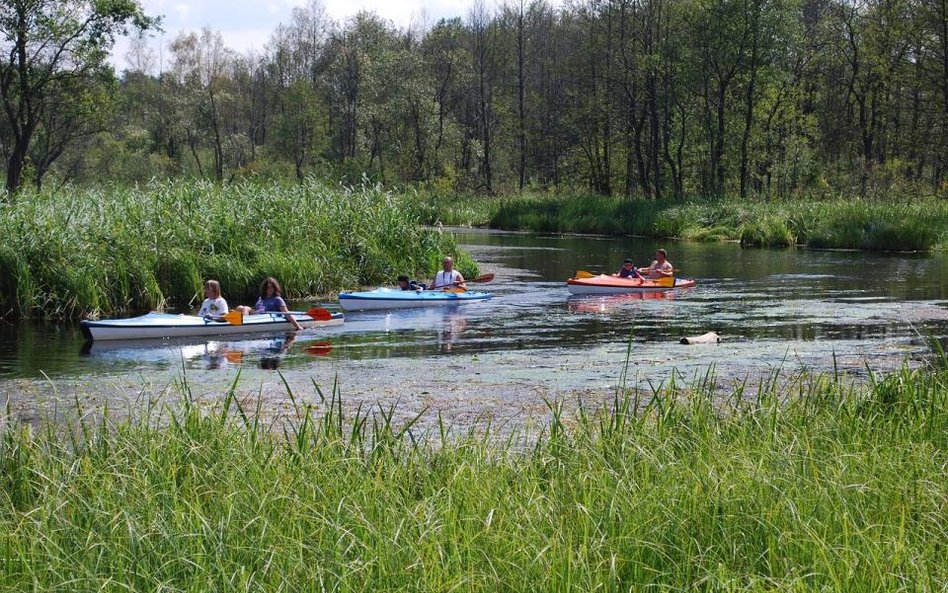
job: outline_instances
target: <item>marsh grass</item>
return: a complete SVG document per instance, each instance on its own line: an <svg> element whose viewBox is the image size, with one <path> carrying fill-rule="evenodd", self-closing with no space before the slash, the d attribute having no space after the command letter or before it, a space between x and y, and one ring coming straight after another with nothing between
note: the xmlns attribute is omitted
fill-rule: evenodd
<svg viewBox="0 0 948 593"><path fill-rule="evenodd" d="M623 236L630 235L703 241L739 241L748 246L781 247L800 245L818 248L837 248L879 251L923 251L948 249L948 204L943 200L925 199L903 202L852 199L749 201L725 200L653 201L587 195L565 196L538 195L515 198L464 198L463 203L469 205L463 217L465 223L509 230L566 233L594 233ZM460 223L454 216L462 199L427 198L422 209L427 220L442 220L445 224Z"/></svg>
<svg viewBox="0 0 948 593"><path fill-rule="evenodd" d="M218 409L199 409L183 384L180 406L113 426L108 419L64 433L8 425L0 440L0 590L509 591L745 590L842 591L944 590L948 584L948 516L948 375L943 371L904 369L857 386L834 374L806 375L779 387L776 381L760 381L752 398L745 384L726 396L712 390L712 379L689 390L669 385L646 397L623 391L605 408L582 405L573 414L551 401L548 424L538 437L498 439L482 430L456 435L441 420L421 434L417 417L397 424L393 409L345 411L337 389L307 405L286 386L295 412L282 423L266 423L259 408L236 399L237 378Z"/></svg>
<svg viewBox="0 0 948 593"><path fill-rule="evenodd" d="M138 189L86 189L63 192L19 195L13 204L3 203L0 219L0 314L59 316L146 310L167 306L186 307L200 299L203 279L215 278L221 282L225 297L234 304L251 302L263 277L276 276L291 299L331 293L343 288L391 282L399 274L428 275L438 267L442 254L457 252L453 236L421 227L416 207L401 197L376 187L332 188L310 181L296 187L248 183L224 186L195 182L169 182ZM477 269L468 257L459 268L468 275Z"/></svg>

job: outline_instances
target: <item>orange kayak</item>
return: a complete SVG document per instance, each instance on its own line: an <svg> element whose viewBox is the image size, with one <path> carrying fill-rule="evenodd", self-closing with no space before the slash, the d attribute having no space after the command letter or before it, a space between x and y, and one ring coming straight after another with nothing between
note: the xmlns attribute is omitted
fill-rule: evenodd
<svg viewBox="0 0 948 593"><path fill-rule="evenodd" d="M682 279L669 277L652 280L645 280L637 278L621 278L617 276L602 274L588 278L570 278L567 282L567 288L571 294L614 294L644 292L657 292L666 291L678 288L686 288L695 286L696 282L692 279Z"/></svg>

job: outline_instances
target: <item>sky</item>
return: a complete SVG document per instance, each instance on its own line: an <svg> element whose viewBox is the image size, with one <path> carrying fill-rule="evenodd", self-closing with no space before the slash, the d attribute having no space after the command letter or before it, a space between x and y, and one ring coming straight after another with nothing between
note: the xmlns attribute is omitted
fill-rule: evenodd
<svg viewBox="0 0 948 593"><path fill-rule="evenodd" d="M157 33L148 43L158 54L159 59L168 60L167 45L183 31L199 31L204 27L221 33L227 47L241 53L249 50L262 51L278 24L291 22L292 8L305 5L308 0L140 0L146 14L153 16L162 15L162 32ZM474 0L321 0L327 14L335 21L342 23L362 9L373 12L401 29L426 23L429 27L442 18L458 17L466 18ZM120 39L113 50L112 63L120 73L129 66L125 58L129 45L128 39ZM496 0L485 0L485 6L496 7Z"/></svg>

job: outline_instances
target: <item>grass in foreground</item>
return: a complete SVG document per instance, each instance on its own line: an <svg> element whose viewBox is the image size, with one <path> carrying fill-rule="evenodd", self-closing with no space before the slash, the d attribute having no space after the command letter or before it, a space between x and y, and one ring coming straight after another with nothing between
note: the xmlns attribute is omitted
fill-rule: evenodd
<svg viewBox="0 0 948 593"><path fill-rule="evenodd" d="M393 283L398 274L428 275L440 267L442 254L458 252L452 236L421 227L418 214L402 197L372 186L356 189L330 188L314 180L296 186L250 183L221 186L198 182L167 182L140 189L77 190L18 195L15 203L0 203L0 315L67 317L88 313L150 310L168 305L184 307L202 297L202 280L213 277L221 282L225 297L233 304L252 303L263 277L276 276L291 299L325 294L362 285ZM460 254L459 267L465 275L477 271L468 255Z"/></svg>
<svg viewBox="0 0 948 593"><path fill-rule="evenodd" d="M503 446L491 435L409 437L414 425L395 427L391 409L344 418L337 394L313 408L301 406L283 435L264 430L259 414L240 408L230 393L219 413L203 414L187 403L164 427L145 420L116 426L88 426L70 437L7 427L0 448L0 590L509 591L746 590L941 591L948 587L948 479L948 373L905 369L865 386L853 386L831 376L806 376L782 390L762 384L761 396L746 402L738 389L723 410L710 390L659 393L641 408L630 395L600 413L583 406L569 423L557 404L544 434L531 441L511 439Z"/></svg>

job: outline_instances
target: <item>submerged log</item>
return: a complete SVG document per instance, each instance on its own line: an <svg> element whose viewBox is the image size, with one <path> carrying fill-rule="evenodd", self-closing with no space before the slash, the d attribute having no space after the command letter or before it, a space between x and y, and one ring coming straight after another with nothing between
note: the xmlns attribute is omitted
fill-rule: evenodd
<svg viewBox="0 0 948 593"><path fill-rule="evenodd" d="M720 335L712 331L698 336L686 337L681 338L680 343L685 345L719 343L721 339Z"/></svg>

